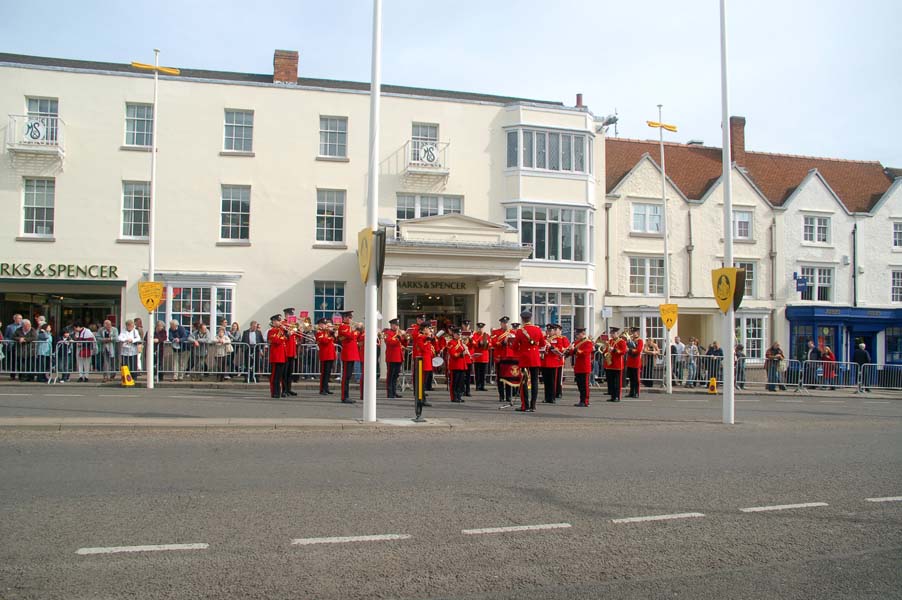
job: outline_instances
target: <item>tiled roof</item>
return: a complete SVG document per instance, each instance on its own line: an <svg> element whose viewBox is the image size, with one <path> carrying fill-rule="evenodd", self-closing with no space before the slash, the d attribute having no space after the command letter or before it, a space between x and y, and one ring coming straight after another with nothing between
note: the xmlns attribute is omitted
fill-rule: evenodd
<svg viewBox="0 0 902 600"><path fill-rule="evenodd" d="M816 169L850 212L866 212L876 204L892 183L892 169L885 169L880 163L754 152L746 151L745 164L739 164L772 205L781 206L804 179L812 169ZM665 143L666 174L689 199L700 199L721 174L721 148ZM658 164L660 152L658 142L615 138L608 138L606 142L606 160L607 192L611 191L635 165L647 151Z"/></svg>
<svg viewBox="0 0 902 600"><path fill-rule="evenodd" d="M392 94L409 95L504 104L519 103L527 103L547 105L558 107L564 106L562 102L537 100L477 93L391 85L382 84L382 94ZM97 71L124 72L133 73L138 72L129 64L101 62L0 53L0 63L5 63ZM273 84L272 74L256 74L181 68L180 79L203 79L264 84ZM298 78L297 82L298 86L328 88L339 90L351 90L368 91L370 86L368 82L355 82L314 78Z"/></svg>

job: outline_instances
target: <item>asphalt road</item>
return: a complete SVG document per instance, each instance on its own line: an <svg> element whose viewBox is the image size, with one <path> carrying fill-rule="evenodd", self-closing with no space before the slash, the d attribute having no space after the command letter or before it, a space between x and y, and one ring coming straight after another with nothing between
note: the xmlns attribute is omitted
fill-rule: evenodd
<svg viewBox="0 0 902 600"><path fill-rule="evenodd" d="M499 411L490 396L459 406L436 407L475 426L449 430L297 431L147 429L140 431L77 429L58 432L0 429L0 598L38 598L900 598L902 588L902 404L864 404L865 399L753 397L737 407L737 426L719 425L719 403L673 399L590 407L550 406L528 415ZM60 401L59 410L138 412L165 414L266 408L310 416L319 397L286 403L231 398L109 399L99 397L1 396L5 415L14 403L47 413ZM111 548L195 543L187 549L111 552ZM324 403L323 413L358 408ZM634 520L664 515L677 515L666 520Z"/></svg>

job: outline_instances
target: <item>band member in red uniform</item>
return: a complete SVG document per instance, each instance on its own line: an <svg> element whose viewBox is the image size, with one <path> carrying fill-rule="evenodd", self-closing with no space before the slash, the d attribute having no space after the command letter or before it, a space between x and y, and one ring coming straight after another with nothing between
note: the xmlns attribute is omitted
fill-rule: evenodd
<svg viewBox="0 0 902 600"><path fill-rule="evenodd" d="M560 384L559 369L563 368L565 347L561 348L558 342L560 337L555 335L555 326L552 322L546 325L546 344L540 351L541 364L543 385L544 389L544 402L554 404L556 400Z"/></svg>
<svg viewBox="0 0 902 600"><path fill-rule="evenodd" d="M346 311L342 313L343 321L338 330L338 340L341 345L342 375L341 382L341 402L350 404L357 402L349 397L349 390L350 380L354 374L355 365L359 360L359 353L357 339L357 333L352 324L353 311Z"/></svg>
<svg viewBox="0 0 902 600"><path fill-rule="evenodd" d="M431 384L433 376L433 367L432 362L435 355L435 339L430 325L423 325L420 329L420 333L416 339L415 343L415 347L422 358L423 366L423 390L431 389ZM412 368L416 368L416 362L414 361ZM431 406L427 403L424 403L425 406Z"/></svg>
<svg viewBox="0 0 902 600"><path fill-rule="evenodd" d="M283 376L282 397L293 396L299 395L291 389L295 370L297 365L298 345L301 335L298 329L296 321L293 317L295 312L295 308L284 308L283 312L285 316L286 328L286 362ZM294 323L288 323L288 321L295 321Z"/></svg>
<svg viewBox="0 0 902 600"><path fill-rule="evenodd" d="M595 346L592 340L586 337L585 328L576 328L576 338L572 346L568 349L568 353L574 356L574 374L579 394L579 402L574 406L580 406L585 407L589 406L590 386L590 379L593 368L593 362L595 350Z"/></svg>
<svg viewBox="0 0 902 600"><path fill-rule="evenodd" d="M390 328L384 332L383 336L385 345L385 358L388 372L386 382L388 398L402 398L397 389L397 384L400 373L403 360L403 353L408 344L407 335L399 330L399 320L396 318L389 320Z"/></svg>
<svg viewBox="0 0 902 600"><path fill-rule="evenodd" d="M620 402L621 398L622 381L625 359L628 349L625 333L619 337L612 339L609 345L611 356L611 361L607 373L611 380L610 385L611 395L610 402Z"/></svg>
<svg viewBox="0 0 902 600"><path fill-rule="evenodd" d="M490 358L490 336L484 331L485 323L477 322L477 329L471 337L471 353L473 357L473 362L475 377L475 387L476 391L486 391L485 383L487 368Z"/></svg>
<svg viewBox="0 0 902 600"><path fill-rule="evenodd" d="M318 348L318 356L320 364L320 395L331 395L332 393L329 388L329 384L333 365L336 358L335 343L335 334L331 323L328 319L322 318L317 322L318 328L315 338Z"/></svg>
<svg viewBox="0 0 902 600"><path fill-rule="evenodd" d="M509 317L504 316L499 319L500 327L492 330L490 338L490 344L493 350L495 365L495 371L499 401L508 405L512 404L512 387L503 383L501 376L502 370L500 365L504 362L517 362L516 355L513 348L513 334L511 331L509 323Z"/></svg>
<svg viewBox="0 0 902 600"><path fill-rule="evenodd" d="M631 338L627 343L626 370L629 381L629 398L638 398L640 390L640 371L642 362L644 343L639 334L639 329L634 327L630 329Z"/></svg>
<svg viewBox="0 0 902 600"><path fill-rule="evenodd" d="M451 329L452 338L447 345L448 362L447 363L449 373L451 378L451 385L449 386L451 401L460 403L465 402L463 398L465 391L465 380L468 375L468 365L467 360L469 353L465 340L463 340L460 329L453 327Z"/></svg>
<svg viewBox="0 0 902 600"><path fill-rule="evenodd" d="M520 315L522 323L521 327L515 331L515 339L518 355L519 365L523 378L520 388L521 407L517 410L523 412L534 412L538 395L538 389L539 369L541 368L540 349L546 345L546 339L544 333L541 329L531 323L532 315L530 311L523 311Z"/></svg>
<svg viewBox="0 0 902 600"><path fill-rule="evenodd" d="M286 351L287 337L284 329L282 326L282 318L279 314L271 316L271 326L267 333L267 341L269 345L269 359L271 367L270 382L270 390L272 398L282 398L282 386L284 379L284 374L286 359Z"/></svg>
<svg viewBox="0 0 902 600"><path fill-rule="evenodd" d="M466 358L467 368L467 374L465 380L465 387L464 396L471 397L471 381L473 373L473 360L472 356L473 350L471 346L471 341L472 333L470 320L463 320L461 330L460 332L463 343L467 346L469 352Z"/></svg>
<svg viewBox="0 0 902 600"><path fill-rule="evenodd" d="M565 352L570 347L571 343L569 339L563 334L563 328L561 324L557 323L554 325L555 345L561 352ZM561 399L563 391L563 378L564 369L562 363L557 370L557 379L558 383L556 391L555 399Z"/></svg>

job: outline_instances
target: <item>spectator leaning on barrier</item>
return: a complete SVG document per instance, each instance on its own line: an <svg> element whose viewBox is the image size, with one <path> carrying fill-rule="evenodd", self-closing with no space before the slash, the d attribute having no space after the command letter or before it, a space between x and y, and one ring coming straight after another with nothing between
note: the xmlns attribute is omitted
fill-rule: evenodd
<svg viewBox="0 0 902 600"><path fill-rule="evenodd" d="M92 331L86 327L80 322L76 320L75 327L74 340L76 345L75 352L77 366L79 375L78 382L87 382L89 374L91 370L91 361L96 349L95 337Z"/></svg>
<svg viewBox="0 0 902 600"><path fill-rule="evenodd" d="M816 383L817 379L818 362L822 360L821 351L818 349L813 340L808 340L807 347L803 359L805 363L803 383L805 385L811 386Z"/></svg>
<svg viewBox="0 0 902 600"><path fill-rule="evenodd" d="M206 323L198 322L196 327L190 338L193 343L193 351L192 356L194 364L189 366L189 370L193 370L198 373L202 373L205 378L210 370L208 362L209 351L209 346L215 342L214 337L207 327Z"/></svg>
<svg viewBox="0 0 902 600"><path fill-rule="evenodd" d="M780 346L779 342L775 341L765 354L765 366L767 373L767 379L768 383L766 389L772 392L776 392L776 386L779 385L780 389L786 391L785 383L782 379L782 374L786 372L788 366L783 351Z"/></svg>
<svg viewBox="0 0 902 600"><path fill-rule="evenodd" d="M689 344L686 349L686 360L687 372L685 386L688 387L695 387L698 380L698 364L700 353L697 339L691 336Z"/></svg>
<svg viewBox="0 0 902 600"><path fill-rule="evenodd" d="M860 343L855 351L853 355L853 362L858 364L862 379L861 384L864 391L870 391L871 382L866 380L864 365L871 363L871 357L864 343Z"/></svg>
<svg viewBox="0 0 902 600"><path fill-rule="evenodd" d="M51 369L51 359L53 347L52 327L44 321L38 329L37 334L37 341L35 351L38 375L38 380L47 384L50 380L49 376Z"/></svg>
<svg viewBox="0 0 902 600"><path fill-rule="evenodd" d="M68 382L74 366L74 344L72 340L72 334L69 327L62 330L56 349L57 366L57 370L59 374L59 381L63 383Z"/></svg>
<svg viewBox="0 0 902 600"><path fill-rule="evenodd" d="M4 339L8 342L12 342L15 336L15 332L20 328L23 318L21 314L15 314L11 323L7 325L4 331ZM17 363L16 357L18 348L14 344L8 343L7 348L8 352L6 358L7 364L10 371L10 379L14 380L16 377L16 370L15 366Z"/></svg>
<svg viewBox="0 0 902 600"><path fill-rule="evenodd" d="M262 355L261 349L265 341L264 337L259 327L258 321L251 321L247 330L244 331L241 337L241 342L246 349L247 355L243 357L244 363L244 368L247 374L247 383L256 383L256 367L260 362Z"/></svg>
<svg viewBox="0 0 902 600"><path fill-rule="evenodd" d="M229 354L228 359L228 374L231 376L237 376L239 371L239 358L238 345L241 341L241 337L242 333L238 322L233 322L228 330L228 334L232 345L232 349Z"/></svg>
<svg viewBox="0 0 902 600"><path fill-rule="evenodd" d="M140 349L142 339L135 326L134 320L127 320L125 324L125 329L119 334L118 339L120 344L121 366L127 366L135 378L137 369L137 359Z"/></svg>
<svg viewBox="0 0 902 600"><path fill-rule="evenodd" d="M14 333L13 338L16 343L16 362L13 368L19 373L19 379L23 381L34 381L36 368L35 361L35 343L37 340L37 331L33 328L30 320L22 318L20 327Z"/></svg>
<svg viewBox="0 0 902 600"><path fill-rule="evenodd" d="M185 328L174 319L170 321L170 326L168 332L168 339L172 353L173 371L173 380L178 381L184 379L187 368L189 355L190 351L188 346L189 336Z"/></svg>
<svg viewBox="0 0 902 600"><path fill-rule="evenodd" d="M223 326L219 326L214 340L213 355L215 363L214 368L217 373L219 381L227 380L231 378L227 371L228 359L232 353L231 337L227 334L226 330Z"/></svg>
<svg viewBox="0 0 902 600"><path fill-rule="evenodd" d="M717 341L713 341L705 355L713 358L708 359L711 361L708 367L708 377L715 376L719 383L723 380L723 350Z"/></svg>
<svg viewBox="0 0 902 600"><path fill-rule="evenodd" d="M672 346L673 350L673 361L674 369L673 376L676 383L678 384L683 382L685 372L686 346L681 340L680 336L675 336Z"/></svg>
<svg viewBox="0 0 902 600"><path fill-rule="evenodd" d="M152 341L154 345L154 349L155 377L156 381L163 381L163 370L164 364L171 364L172 360L171 351L167 348L166 344L168 337L165 323L161 320L157 320Z"/></svg>
<svg viewBox="0 0 902 600"><path fill-rule="evenodd" d="M111 320L105 320L102 327L96 336L101 345L102 369L104 373L103 377L103 381L107 381L111 378L114 371L118 371L118 366L116 361L119 332L117 328L113 326Z"/></svg>
<svg viewBox="0 0 902 600"><path fill-rule="evenodd" d="M746 355L744 352L744 346L738 343L735 347L734 359L735 367L735 380L734 384L737 389L743 389L744 391L746 380Z"/></svg>

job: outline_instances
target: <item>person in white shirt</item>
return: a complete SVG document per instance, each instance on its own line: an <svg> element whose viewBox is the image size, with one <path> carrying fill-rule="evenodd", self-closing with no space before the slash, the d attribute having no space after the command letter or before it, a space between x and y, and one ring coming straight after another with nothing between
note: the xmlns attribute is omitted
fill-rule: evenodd
<svg viewBox="0 0 902 600"><path fill-rule="evenodd" d="M118 339L120 346L121 366L127 366L134 377L136 376L137 366L137 357L139 353L139 348L141 344L141 336L135 327L133 320L126 320L125 329L119 334Z"/></svg>
<svg viewBox="0 0 902 600"><path fill-rule="evenodd" d="M95 337L92 331L86 327L78 320L74 325L74 330L73 339L76 345L75 349L75 353L78 371L78 382L87 382L91 367L91 363L95 348Z"/></svg>
<svg viewBox="0 0 902 600"><path fill-rule="evenodd" d="M674 355L673 363L675 368L673 376L678 385L683 382L684 369L686 364L686 345L682 342L680 337L676 336L673 343Z"/></svg>

